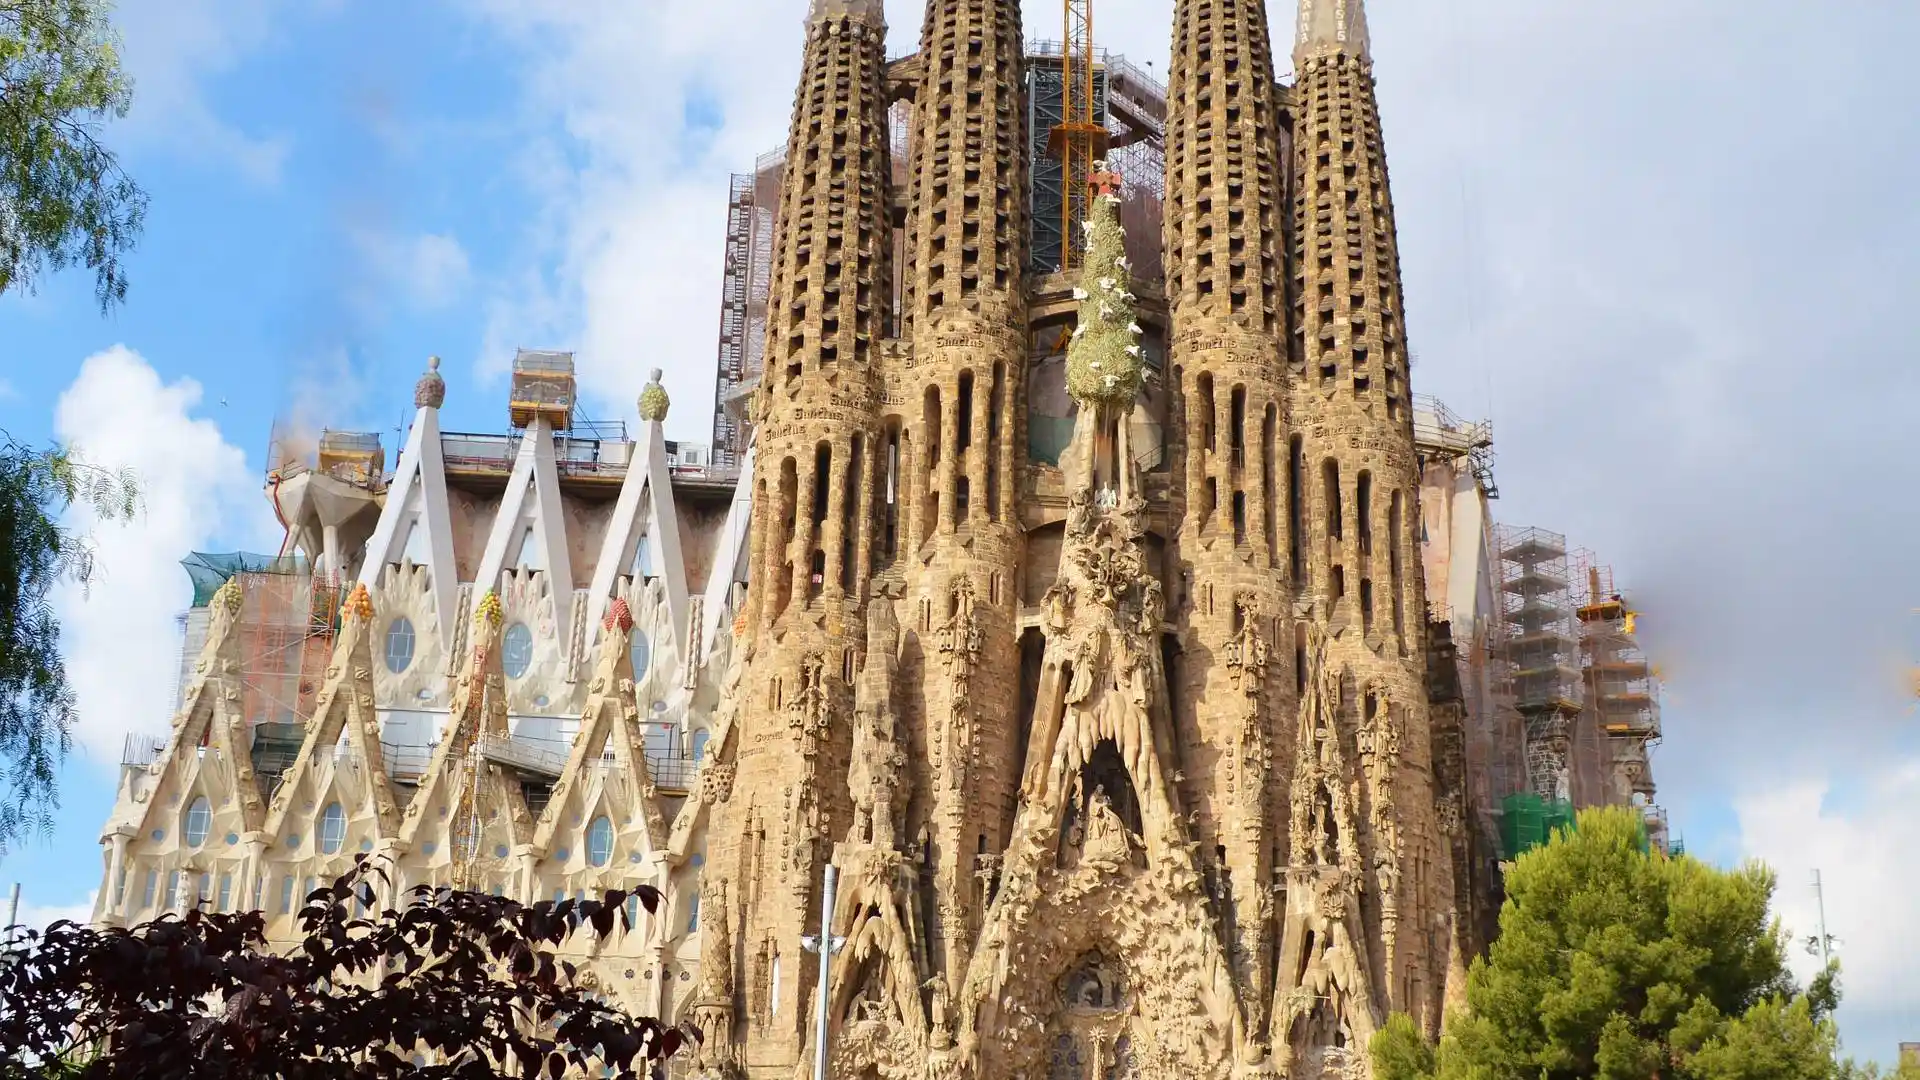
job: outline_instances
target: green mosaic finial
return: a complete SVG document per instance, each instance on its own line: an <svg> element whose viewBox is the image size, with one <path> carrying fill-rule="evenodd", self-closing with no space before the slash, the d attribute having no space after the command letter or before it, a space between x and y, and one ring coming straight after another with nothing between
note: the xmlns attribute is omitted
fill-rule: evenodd
<svg viewBox="0 0 1920 1080"><path fill-rule="evenodd" d="M638 409L640 417L643 421L664 422L670 405L670 399L661 382L662 369L653 369L650 374L650 380L640 393L638 401Z"/></svg>
<svg viewBox="0 0 1920 1080"><path fill-rule="evenodd" d="M1087 223L1087 251L1081 285L1073 291L1080 304L1077 324L1067 354L1067 382L1070 393L1082 404L1130 405L1137 397L1143 375L1143 353L1139 342L1141 330L1134 318L1134 297L1128 289L1130 275L1124 249L1124 234L1118 218L1119 198L1111 189L1095 195Z"/></svg>

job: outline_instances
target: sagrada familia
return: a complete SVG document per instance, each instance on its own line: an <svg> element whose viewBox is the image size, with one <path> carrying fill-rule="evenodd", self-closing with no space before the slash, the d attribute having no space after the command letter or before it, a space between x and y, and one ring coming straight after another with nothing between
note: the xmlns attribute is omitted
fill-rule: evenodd
<svg viewBox="0 0 1920 1080"><path fill-rule="evenodd" d="M570 354L524 351L514 360L507 435L442 430L448 386L434 363L415 386L413 423L391 472L375 433L276 434L265 491L288 534L278 556L192 556L195 593L172 732L128 743L117 804L105 828L97 922L123 926L197 905L265 911L271 938L293 948L301 898L366 855L387 867L380 905L428 883L555 901L648 882L667 900L626 934L566 946L587 981L614 1001L701 1031L669 1074L741 1080L825 1074L845 1080L1367 1077L1366 1041L1396 1011L1434 1034L1492 931L1501 857L1522 849L1525 808L1633 801L1659 825L1645 749L1658 735L1656 692L1609 574L1589 566L1583 606L1561 536L1490 530L1490 433L1412 395L1394 222L1362 0L1300 0L1290 83L1278 79L1261 0L1175 0L1167 86L1111 57L1076 90L1066 49L1025 43L1018 0L928 0L918 53L888 60L882 0L811 0L789 143L731 202L715 445L669 441L659 372L638 399L639 435L581 413ZM1075 135L1074 94L1104 128L1075 173L1047 148L1049 131ZM827 981L806 939L829 921Z"/></svg>
<svg viewBox="0 0 1920 1080"><path fill-rule="evenodd" d="M880 0L815 0L809 22L780 205L763 378L754 404L758 468L743 665L719 751L732 773L709 840L704 909L728 928L704 941L698 1022L714 1071L786 1076L812 1054L808 998L780 1009L781 970L820 906L824 866L839 868L834 928L848 940L827 991L832 1077L1109 1075L1307 1077L1353 1068L1390 1009L1435 1027L1466 956L1455 906L1457 790L1427 706L1427 642L1415 505L1418 485L1393 216L1360 0L1303 2L1291 92L1277 87L1265 9L1257 0L1178 0L1166 107L1164 237L1169 470L1143 470L1130 423L1144 373L1128 269L1112 194L1096 197L1066 376L1078 410L1056 484L1038 484L1015 452L1035 286L1028 276L1022 30L1015 0L931 0L923 26L903 211L905 287L899 312L889 311L896 206L890 184L886 33Z"/></svg>

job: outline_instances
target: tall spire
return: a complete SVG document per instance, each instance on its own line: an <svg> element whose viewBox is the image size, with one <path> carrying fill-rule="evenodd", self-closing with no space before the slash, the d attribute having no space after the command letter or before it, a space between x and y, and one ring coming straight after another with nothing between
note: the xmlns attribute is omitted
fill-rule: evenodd
<svg viewBox="0 0 1920 1080"><path fill-rule="evenodd" d="M926 830L935 885L947 902L931 913L935 973L957 993L985 901L977 882L1004 846L1019 754L1018 681L984 676L1018 664L1016 609L1023 532L1017 508L1025 445L1017 423L1027 365L1027 167L1025 156L1024 42L1018 0L925 0L907 182L903 333L911 362L890 381L887 394L902 405L890 418L886 459L903 462L908 497L890 520L885 560L897 560L906 592L937 608L931 628L944 644L918 683L932 797L914 806L910 834Z"/></svg>
<svg viewBox="0 0 1920 1080"><path fill-rule="evenodd" d="M1304 68L1304 61L1310 57L1340 53L1365 61L1370 60L1369 38L1363 0L1300 0L1295 55L1296 70Z"/></svg>
<svg viewBox="0 0 1920 1080"><path fill-rule="evenodd" d="M1421 472L1414 442L1400 269L1387 162L1360 0L1308 0L1302 4L1296 53L1294 153L1294 418L1303 439L1292 465L1307 496L1301 512L1307 578L1298 588L1329 637L1328 661L1350 671L1355 691L1341 707L1341 723L1384 746L1357 778L1369 813L1361 836L1367 870L1361 885L1370 942L1372 1006L1377 1013L1407 1012L1430 1031L1437 1027L1447 956L1431 929L1446 918L1453 895L1451 859L1437 820L1433 789L1433 735L1426 696L1428 629L1419 541ZM1334 1033L1323 1028L1291 1052L1301 1061L1341 1046ZM1363 1022L1359 1000L1347 1023Z"/></svg>
<svg viewBox="0 0 1920 1080"><path fill-rule="evenodd" d="M1169 350L1182 438L1174 475L1182 477L1176 564L1189 569L1170 606L1186 613L1185 655L1216 661L1180 663L1169 676L1172 697L1192 710L1194 754L1212 763L1210 782L1194 785L1195 839L1222 910L1220 929L1253 1042L1264 1032L1273 964L1272 873L1285 808L1273 746L1283 744L1293 696L1278 628L1291 610L1292 584L1288 578L1287 448L1291 429L1283 354L1287 334L1285 184L1270 35L1264 0L1176 0L1166 122L1165 280L1170 326Z"/></svg>

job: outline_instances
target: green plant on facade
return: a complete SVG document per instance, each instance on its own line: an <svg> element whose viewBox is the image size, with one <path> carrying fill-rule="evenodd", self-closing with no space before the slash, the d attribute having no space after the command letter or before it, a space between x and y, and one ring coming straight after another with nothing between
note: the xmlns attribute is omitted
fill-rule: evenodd
<svg viewBox="0 0 1920 1080"><path fill-rule="evenodd" d="M1082 281L1073 294L1079 302L1078 320L1067 352L1066 375L1069 392L1081 403L1129 407L1139 392L1144 372L1144 356L1140 343L1141 328L1135 320L1135 298L1129 290L1130 268L1125 255L1124 233L1118 217L1119 197L1110 189L1094 195L1085 227L1088 234ZM1096 177L1103 175L1103 166L1096 165Z"/></svg>

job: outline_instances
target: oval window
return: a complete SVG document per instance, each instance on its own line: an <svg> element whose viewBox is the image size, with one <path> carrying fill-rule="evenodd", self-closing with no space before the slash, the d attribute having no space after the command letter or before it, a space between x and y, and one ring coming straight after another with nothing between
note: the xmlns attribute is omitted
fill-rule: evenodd
<svg viewBox="0 0 1920 1080"><path fill-rule="evenodd" d="M211 824L211 812L209 800L204 796L199 796L189 806L184 820L183 835L188 846L197 848L203 844L210 830Z"/></svg>
<svg viewBox="0 0 1920 1080"><path fill-rule="evenodd" d="M695 763L699 763L703 761L710 735L706 729L700 729L695 731L692 737L692 758Z"/></svg>
<svg viewBox="0 0 1920 1080"><path fill-rule="evenodd" d="M507 628L503 637L502 660L505 675L511 679L518 679L524 676L530 667L533 659L533 640L530 629L523 623L516 622Z"/></svg>
<svg viewBox="0 0 1920 1080"><path fill-rule="evenodd" d="M403 673L409 668L415 652L415 631L409 619L404 616L396 617L389 625L384 644L384 658L386 666L394 674Z"/></svg>
<svg viewBox="0 0 1920 1080"><path fill-rule="evenodd" d="M649 667L651 652L650 643L644 632L635 627L630 638L630 656L633 672L633 678L637 683L644 678Z"/></svg>
<svg viewBox="0 0 1920 1080"><path fill-rule="evenodd" d="M604 867L609 861L612 854L614 835L610 820L605 816L596 817L589 825L586 836L586 849L588 862L594 867Z"/></svg>
<svg viewBox="0 0 1920 1080"><path fill-rule="evenodd" d="M344 844L346 833L346 819L342 805L336 801L328 805L323 812L318 831L318 839L321 852L325 854L332 854L338 852Z"/></svg>

